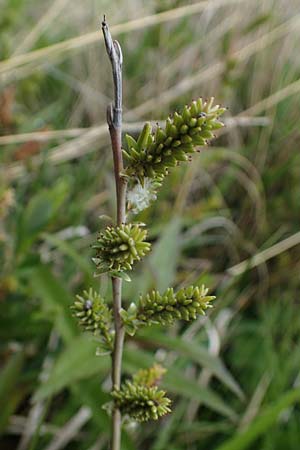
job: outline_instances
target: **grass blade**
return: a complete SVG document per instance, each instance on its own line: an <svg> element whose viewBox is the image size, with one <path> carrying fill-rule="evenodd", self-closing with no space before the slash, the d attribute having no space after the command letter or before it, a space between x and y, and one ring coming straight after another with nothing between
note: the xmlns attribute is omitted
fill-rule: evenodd
<svg viewBox="0 0 300 450"><path fill-rule="evenodd" d="M179 337L171 336L161 332L152 328L151 330L145 330L139 333L138 337L143 340L179 353L184 356L189 358L195 362L208 369L223 383L236 394L239 398L243 399L244 395L240 387L237 382L225 366L219 357L212 355L203 347L193 341L186 341Z"/></svg>
<svg viewBox="0 0 300 450"><path fill-rule="evenodd" d="M262 413L257 417L246 431L234 437L217 448L217 450L242 450L248 448L259 437L275 424L281 412L296 403L300 402L300 389L294 389L280 397L278 401L275 402L271 405L266 407Z"/></svg>

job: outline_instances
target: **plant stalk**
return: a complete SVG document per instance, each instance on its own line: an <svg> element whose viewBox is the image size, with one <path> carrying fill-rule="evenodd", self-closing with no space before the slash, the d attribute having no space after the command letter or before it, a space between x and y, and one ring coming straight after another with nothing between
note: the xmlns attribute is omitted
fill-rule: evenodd
<svg viewBox="0 0 300 450"><path fill-rule="evenodd" d="M121 175L123 168L122 147L121 143L122 141L122 53L120 45L117 41L113 41L107 24L105 15L102 24L102 29L107 53L111 62L114 86L114 104L109 106L107 110L107 121L110 133L113 156L117 204L117 225L120 225L126 221L126 194L127 182ZM120 314L122 303L122 280L119 278L112 277L113 299L113 309L115 334L114 347L112 355L112 383L113 389L120 389L121 379L122 358L125 332ZM114 408L112 418L112 429L111 450L120 450L121 444L121 413L118 408Z"/></svg>

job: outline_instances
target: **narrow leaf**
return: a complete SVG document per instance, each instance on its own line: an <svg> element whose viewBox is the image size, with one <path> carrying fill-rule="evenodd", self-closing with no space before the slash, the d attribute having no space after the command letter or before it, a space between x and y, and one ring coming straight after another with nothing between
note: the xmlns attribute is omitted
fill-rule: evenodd
<svg viewBox="0 0 300 450"><path fill-rule="evenodd" d="M248 448L263 434L271 427L275 425L281 412L290 407L296 403L300 402L300 389L293 389L279 398L276 402L266 407L263 411L253 422L246 431L237 435L217 448L217 450L242 450Z"/></svg>
<svg viewBox="0 0 300 450"><path fill-rule="evenodd" d="M42 384L36 392L34 398L35 401L40 400L57 393L63 389L71 386L76 382L80 380L86 379L96 374L104 374L109 368L110 361L109 357L96 357L96 353L97 343L93 341L85 335L80 335L82 336L75 337L59 356L52 370L46 383Z"/></svg>
<svg viewBox="0 0 300 450"><path fill-rule="evenodd" d="M156 345L172 350L184 356L189 358L195 362L208 369L225 385L229 388L240 398L244 398L243 392L236 381L223 363L219 357L212 355L203 347L198 344L194 341L186 341L179 337L171 336L152 327L151 329L139 330L138 338L148 342L151 342Z"/></svg>
<svg viewBox="0 0 300 450"><path fill-rule="evenodd" d="M87 277L92 279L91 272L92 271L91 266L86 258L81 255L70 243L57 237L58 236L47 234L49 233L43 233L42 237L50 244L58 249L62 253L66 255L71 258Z"/></svg>
<svg viewBox="0 0 300 450"><path fill-rule="evenodd" d="M37 296L41 301L42 309L46 312L45 317L52 321L59 332L65 341L68 342L79 332L75 322L71 316L70 310L69 308L73 301L72 297L62 284L59 279L54 276L49 267L45 266L39 266L30 273L30 282L33 295Z"/></svg>

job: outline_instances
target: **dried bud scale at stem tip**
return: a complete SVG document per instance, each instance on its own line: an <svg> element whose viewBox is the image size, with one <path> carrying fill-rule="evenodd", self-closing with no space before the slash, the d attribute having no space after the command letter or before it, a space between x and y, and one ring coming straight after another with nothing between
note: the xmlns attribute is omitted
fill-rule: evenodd
<svg viewBox="0 0 300 450"><path fill-rule="evenodd" d="M119 273L123 271L132 270L132 266L135 261L138 261L150 251L150 243L146 242L147 231L143 229L137 224L122 224L121 226L113 227L109 226L102 232L100 234L94 247L97 251L95 259L93 259L97 267L98 273L113 272Z"/></svg>

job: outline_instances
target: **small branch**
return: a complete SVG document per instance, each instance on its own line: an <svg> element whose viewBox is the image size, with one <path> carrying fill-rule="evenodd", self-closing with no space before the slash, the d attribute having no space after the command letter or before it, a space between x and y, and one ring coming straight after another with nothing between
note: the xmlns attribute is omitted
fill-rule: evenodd
<svg viewBox="0 0 300 450"><path fill-rule="evenodd" d="M120 175L123 169L122 146L122 67L122 60L123 62L121 47L117 41L113 41L106 20L105 15L102 24L102 29L107 53L111 62L114 86L114 104L107 107L107 119L111 140L113 155L116 190L117 202L117 224L120 225L126 221L126 193L127 181ZM113 388L119 389L121 382L121 372L124 337L124 330L120 313L122 302L122 280L118 278L112 278L113 296L113 304L115 335L114 348L112 358L112 382ZM119 409L115 408L113 412L112 425L112 439L111 450L120 450L121 436L121 414Z"/></svg>

